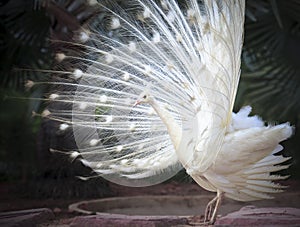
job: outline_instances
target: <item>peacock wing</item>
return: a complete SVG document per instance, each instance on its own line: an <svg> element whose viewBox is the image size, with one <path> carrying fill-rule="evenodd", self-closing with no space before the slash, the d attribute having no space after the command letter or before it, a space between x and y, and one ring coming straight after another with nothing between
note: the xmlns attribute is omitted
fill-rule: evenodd
<svg viewBox="0 0 300 227"><path fill-rule="evenodd" d="M192 61L189 70L189 74L193 80L196 92L195 96L191 103L195 112L193 117L186 125L186 130L183 131L183 138L190 138L182 143L182 150L187 147L192 154L189 154L190 159L186 161L185 165L190 173L197 172L204 172L215 160L221 148L225 134L231 122L231 117L240 75L240 58L243 40L243 31L244 13L245 1L204 1L204 6L195 14L200 16L195 18L196 22L193 28L193 33L198 43L195 49L198 51L199 57Z"/></svg>

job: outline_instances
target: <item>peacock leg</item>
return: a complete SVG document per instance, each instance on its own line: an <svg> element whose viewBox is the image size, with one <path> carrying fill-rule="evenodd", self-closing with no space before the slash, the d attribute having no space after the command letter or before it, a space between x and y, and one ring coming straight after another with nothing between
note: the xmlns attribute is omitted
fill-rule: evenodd
<svg viewBox="0 0 300 227"><path fill-rule="evenodd" d="M207 205L205 210L204 223L208 223L210 220L211 215L214 204L215 204L218 197L216 195Z"/></svg>
<svg viewBox="0 0 300 227"><path fill-rule="evenodd" d="M217 192L217 196L214 197L208 204L205 211L204 223L207 224L213 224L215 222L218 210L221 204L222 198L224 193L218 190Z"/></svg>

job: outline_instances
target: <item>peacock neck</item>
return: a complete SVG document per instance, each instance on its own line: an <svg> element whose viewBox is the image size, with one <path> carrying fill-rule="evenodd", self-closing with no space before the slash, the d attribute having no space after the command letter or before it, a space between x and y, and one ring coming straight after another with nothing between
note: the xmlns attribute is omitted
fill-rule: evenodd
<svg viewBox="0 0 300 227"><path fill-rule="evenodd" d="M175 149L177 152L181 141L182 134L182 130L180 126L177 123L174 118L169 112L166 108L162 107L158 102L158 101L153 98L150 103L150 104L161 119L163 121L167 128L168 133Z"/></svg>

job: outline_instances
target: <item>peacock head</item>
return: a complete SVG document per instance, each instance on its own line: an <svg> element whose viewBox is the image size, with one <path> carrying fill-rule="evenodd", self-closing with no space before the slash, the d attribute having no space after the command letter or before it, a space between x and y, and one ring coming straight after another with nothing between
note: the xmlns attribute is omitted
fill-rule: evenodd
<svg viewBox="0 0 300 227"><path fill-rule="evenodd" d="M150 94L148 88L147 90L142 92L138 97L138 98L134 104L133 106L137 106L137 105L145 103L150 103L150 105L153 100L153 98Z"/></svg>

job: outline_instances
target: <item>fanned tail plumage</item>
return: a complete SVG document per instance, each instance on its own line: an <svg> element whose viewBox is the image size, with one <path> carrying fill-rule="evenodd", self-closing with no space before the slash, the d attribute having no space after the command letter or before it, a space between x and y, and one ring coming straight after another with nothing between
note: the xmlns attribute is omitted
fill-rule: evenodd
<svg viewBox="0 0 300 227"><path fill-rule="evenodd" d="M111 2L112 6L103 6L110 14L100 28L98 23L91 24L88 30L83 30L77 34L77 46L87 48L81 57L67 53L57 53L57 59L63 62L81 62L81 67L67 71L58 71L65 81L52 83L64 88L50 95L49 99L56 103L61 103L58 109L49 107L44 116L61 121L64 128L72 125L82 161L96 172L117 183L142 186L161 182L177 173L182 167L181 162L185 165L197 165L203 172L213 163L220 149L226 129L229 124L240 73L240 55L243 35L244 1L219 2L206 0L199 3L195 0L188 1L179 6L176 1L161 1L157 3L151 0L139 1L128 1L128 8L124 9L115 2ZM182 137L192 139L192 149L186 149L187 154L182 156L180 152L175 153L174 147L164 123L150 106L132 106L140 92L151 86L151 93L171 115L178 127L182 128ZM191 129L191 125L200 126Z"/></svg>

